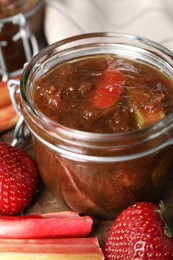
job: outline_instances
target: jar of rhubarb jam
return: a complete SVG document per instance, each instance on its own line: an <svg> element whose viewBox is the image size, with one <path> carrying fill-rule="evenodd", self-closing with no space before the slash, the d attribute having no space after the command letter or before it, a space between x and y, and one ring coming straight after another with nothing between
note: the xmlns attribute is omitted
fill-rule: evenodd
<svg viewBox="0 0 173 260"><path fill-rule="evenodd" d="M43 30L44 3L43 0L2 0L0 3L0 79L6 80L8 78L12 78L17 76L21 74L24 64L29 61L33 55L37 53L42 46L41 44L45 45L45 40Z"/></svg>
<svg viewBox="0 0 173 260"><path fill-rule="evenodd" d="M88 214L108 218L114 217L124 208L136 202L145 200L152 201L159 197L162 189L169 176L173 159L173 61L171 52L158 44L149 40L132 35L117 33L96 33L92 34L80 35L57 42L47 47L32 59L23 72L21 83L21 106L23 115L27 125L32 133L36 159L41 176L48 189L54 194L58 201L63 202L72 209L82 214Z"/></svg>

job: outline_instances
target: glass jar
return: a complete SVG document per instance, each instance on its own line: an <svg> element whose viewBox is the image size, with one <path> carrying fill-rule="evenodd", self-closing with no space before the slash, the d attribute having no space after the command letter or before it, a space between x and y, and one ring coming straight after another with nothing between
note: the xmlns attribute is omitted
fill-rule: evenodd
<svg viewBox="0 0 173 260"><path fill-rule="evenodd" d="M95 33L93 34L81 35L66 39L51 45L35 56L25 69L22 76L21 85L21 107L23 115L33 137L35 156L41 176L45 184L52 193L56 196L57 200L67 204L70 208L83 214L97 215L103 217L109 218L114 217L124 208L138 201L147 200L151 201L159 195L169 175L173 157L172 137L173 133L173 114L171 113L163 119L156 123L143 129L125 133L112 134L92 133L70 129L51 120L41 113L36 107L32 98L33 90L36 79L43 75L50 70L56 65L72 59L90 55L107 54L114 54L124 58L137 60L149 64L158 68L170 78L173 79L173 66L172 53L163 47L149 40L132 35L117 33Z"/></svg>
<svg viewBox="0 0 173 260"><path fill-rule="evenodd" d="M41 47L46 45L43 30L44 0L17 0L13 1L7 0L2 0L0 3L0 78L3 80L7 80L9 78L15 77L21 74L24 64L30 60L32 56L38 52Z"/></svg>

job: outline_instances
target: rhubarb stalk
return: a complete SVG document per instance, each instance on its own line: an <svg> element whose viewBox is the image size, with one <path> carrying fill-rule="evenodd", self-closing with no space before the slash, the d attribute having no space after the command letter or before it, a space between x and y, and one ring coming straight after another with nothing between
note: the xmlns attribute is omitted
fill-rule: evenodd
<svg viewBox="0 0 173 260"><path fill-rule="evenodd" d="M8 88L7 85L7 83L5 82L0 82L0 108L2 108L11 104L11 101Z"/></svg>
<svg viewBox="0 0 173 260"><path fill-rule="evenodd" d="M11 128L15 126L18 120L18 117L13 107L10 97L9 90L7 86L7 82L0 82L0 132L2 132Z"/></svg>
<svg viewBox="0 0 173 260"><path fill-rule="evenodd" d="M90 233L93 222L90 216L86 216L80 217L77 213L69 212L62 213L51 213L34 215L22 216L0 216L0 238L31 238L46 238L81 237L86 236Z"/></svg>
<svg viewBox="0 0 173 260"><path fill-rule="evenodd" d="M12 104L9 105L2 108L0 108L0 132L4 131L13 127L14 127L18 120L18 117L16 113Z"/></svg>
<svg viewBox="0 0 173 260"><path fill-rule="evenodd" d="M70 238L60 239L40 239L28 240L22 239L18 240L12 239L0 239L0 260L38 260L42 259L47 260L103 260L104 257L96 237L87 238Z"/></svg>

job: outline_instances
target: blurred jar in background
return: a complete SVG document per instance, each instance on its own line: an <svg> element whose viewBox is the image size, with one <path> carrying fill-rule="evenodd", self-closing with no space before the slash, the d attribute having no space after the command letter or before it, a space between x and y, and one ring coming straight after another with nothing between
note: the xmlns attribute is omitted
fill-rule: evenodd
<svg viewBox="0 0 173 260"><path fill-rule="evenodd" d="M7 87L7 83L9 79L19 78L22 73L23 69L25 63L29 62L33 55L35 55L40 49L46 45L46 41L44 35L44 31L43 27L45 6L43 0L0 0L0 133L12 128L16 125L18 121L18 117L11 101L9 91Z"/></svg>
<svg viewBox="0 0 173 260"><path fill-rule="evenodd" d="M23 68L23 65L30 60L33 55L37 53L40 49L46 45L46 42L44 36L43 24L44 16L44 1L40 0L0 0L0 77L1 81L6 81L7 79L16 77L20 76Z"/></svg>

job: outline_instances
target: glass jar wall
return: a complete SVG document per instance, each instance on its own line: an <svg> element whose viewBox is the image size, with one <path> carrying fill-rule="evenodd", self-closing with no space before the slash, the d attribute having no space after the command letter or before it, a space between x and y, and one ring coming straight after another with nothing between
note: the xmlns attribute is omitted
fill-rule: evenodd
<svg viewBox="0 0 173 260"><path fill-rule="evenodd" d="M33 93L37 80L42 77L46 78L48 72L53 71L55 67L68 61L71 62L75 59L85 58L91 55L97 57L102 54L107 55L114 55L124 59L129 59L146 64L156 68L167 76L171 84L173 77L173 68L172 53L156 43L136 36L116 33L99 33L73 37L56 43L46 48L33 58L24 71L21 82L21 106L24 117L33 137L36 159L41 176L45 184L54 195L65 203L72 209L84 214L97 215L108 218L116 215L124 208L137 201L146 200L153 200L158 196L169 175L172 164L173 152L173 113L171 112L160 120L145 128L123 133L96 133L81 131L67 127L53 120L46 115L45 111L50 109L48 104L44 111L40 111L33 98ZM129 70L128 65L125 69ZM52 76L50 82L52 85ZM104 113L102 109L100 113Z"/></svg>

